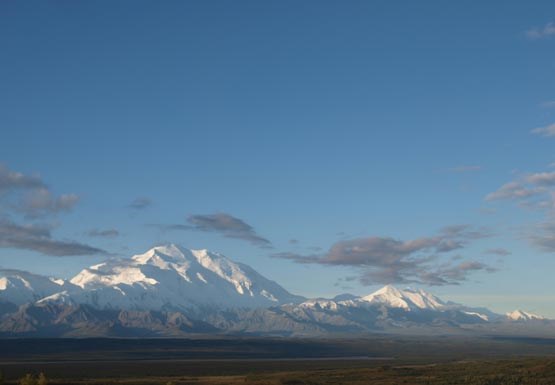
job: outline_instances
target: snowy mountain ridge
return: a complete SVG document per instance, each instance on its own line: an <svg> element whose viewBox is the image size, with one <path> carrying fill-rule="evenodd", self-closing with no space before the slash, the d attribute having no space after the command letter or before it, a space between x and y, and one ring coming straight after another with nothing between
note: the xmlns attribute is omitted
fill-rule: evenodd
<svg viewBox="0 0 555 385"><path fill-rule="evenodd" d="M421 289L415 290L408 288L404 290L398 289L391 285L386 285L386 286L371 294L361 298L364 301L382 304L395 308L401 308L409 311L417 309L425 309L438 310L446 307L447 304L435 296Z"/></svg>
<svg viewBox="0 0 555 385"><path fill-rule="evenodd" d="M224 308L249 307L247 308L266 307L291 302L297 302L302 298L291 294L276 283L267 279L246 265L234 262L221 254L204 250L190 250L172 244L153 248L128 260L109 261L86 268L69 281L75 289L68 291L74 302L88 304L98 308L111 308L144 310L177 309L181 310L208 306Z"/></svg>
<svg viewBox="0 0 555 385"><path fill-rule="evenodd" d="M324 333L397 332L441 330L448 333L478 330L508 330L535 325L548 331L552 322L540 316L519 310L503 315L481 308L474 308L443 300L421 289L401 289L388 285L366 296L340 295L333 299L308 299L290 293L278 284L264 277L249 266L235 262L221 254L205 250L191 250L171 244L156 247L127 259L109 260L86 268L69 280L51 278L16 270L0 270L0 334L47 333L56 330L78 335L117 335L128 328L156 335L179 335L197 330L231 333L254 333L288 335L304 334L317 335Z"/></svg>
<svg viewBox="0 0 555 385"><path fill-rule="evenodd" d="M506 312L506 317L511 320L516 321L523 321L538 320L542 320L546 319L542 316L527 312L518 309L511 312L507 313Z"/></svg>

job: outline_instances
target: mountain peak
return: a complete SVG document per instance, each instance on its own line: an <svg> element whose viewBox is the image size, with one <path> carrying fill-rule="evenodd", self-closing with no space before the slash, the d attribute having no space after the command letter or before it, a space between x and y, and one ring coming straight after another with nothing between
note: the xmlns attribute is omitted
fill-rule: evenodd
<svg viewBox="0 0 555 385"><path fill-rule="evenodd" d="M437 310L445 306L445 302L431 294L420 289L416 290L409 288L401 290L392 285L387 285L382 288L362 298L362 300L372 303L378 303L386 305L390 307L401 308L406 310L427 309Z"/></svg>
<svg viewBox="0 0 555 385"><path fill-rule="evenodd" d="M379 289L370 295L387 295L402 296L402 290L401 290L394 286L390 284L386 285L380 289Z"/></svg>
<svg viewBox="0 0 555 385"><path fill-rule="evenodd" d="M458 327L465 332L489 333L496 330L546 330L551 333L554 321L546 320L540 316L519 310L509 313L504 317L486 309L469 307L444 301L421 289L400 289L392 285L387 285L363 298L345 294L332 299L317 298L308 300L291 294L276 283L267 279L248 266L234 261L221 254L204 249L191 250L171 244L156 247L127 259L110 260L88 267L68 282L14 270L0 272L0 311L7 315L0 318L0 333L27 333L31 330L49 335L63 324L72 335L84 335L109 321L125 334L132 332L128 328L167 336L183 335L194 329L182 330L173 317L183 317L199 323L195 332L211 331L229 333L295 333L320 335L324 332L385 332L399 330L421 332L451 330ZM152 311L159 312L155 322L151 322ZM132 323L128 322L130 312L137 315Z"/></svg>
<svg viewBox="0 0 555 385"><path fill-rule="evenodd" d="M144 264L153 259L163 260L167 262L181 261L186 258L186 254L189 250L185 250L174 244L167 244L154 247L145 252L146 253L136 255L131 258L141 264Z"/></svg>
<svg viewBox="0 0 555 385"><path fill-rule="evenodd" d="M167 308L185 309L212 306L227 308L245 307L249 308L270 306L299 301L298 297L291 294L276 283L267 279L248 266L237 263L223 255L206 249L192 250L172 244L153 247L142 254L137 254L129 259L111 260L85 269L71 279L71 283L81 289L72 294L79 297L78 302L86 303L101 308L145 309L149 310Z"/></svg>
<svg viewBox="0 0 555 385"><path fill-rule="evenodd" d="M542 316L538 315L520 310L517 309L512 312L506 313L506 317L513 321L524 321L537 320L541 320L546 319Z"/></svg>

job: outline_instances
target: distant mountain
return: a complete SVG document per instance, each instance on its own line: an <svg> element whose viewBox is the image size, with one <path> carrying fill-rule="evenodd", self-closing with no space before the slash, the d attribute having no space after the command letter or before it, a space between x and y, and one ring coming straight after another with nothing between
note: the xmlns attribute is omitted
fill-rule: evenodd
<svg viewBox="0 0 555 385"><path fill-rule="evenodd" d="M15 270L0 271L0 336L64 336L68 337L103 336L135 337L142 336L188 336L198 334L221 334L303 336L353 335L372 333L441 334L495 333L548 334L553 332L555 323L533 314L521 311L501 315L482 308L473 308L443 300L423 290L401 289L388 285L366 296L341 295L331 299L307 299L290 293L278 284L264 277L248 266L234 262L223 255L205 250L191 250L172 245L156 247L126 260L111 260L85 269L68 281L61 280Z"/></svg>
<svg viewBox="0 0 555 385"><path fill-rule="evenodd" d="M507 318L513 321L525 321L540 320L544 320L545 318L541 316L531 313L520 310L516 310L506 314Z"/></svg>
<svg viewBox="0 0 555 385"><path fill-rule="evenodd" d="M423 310L439 310L446 307L446 303L433 295L422 290L411 290L413 289L400 290L390 285L388 285L383 288L367 296L360 298L364 301L375 304L381 304L393 308L400 308L409 311L418 309Z"/></svg>

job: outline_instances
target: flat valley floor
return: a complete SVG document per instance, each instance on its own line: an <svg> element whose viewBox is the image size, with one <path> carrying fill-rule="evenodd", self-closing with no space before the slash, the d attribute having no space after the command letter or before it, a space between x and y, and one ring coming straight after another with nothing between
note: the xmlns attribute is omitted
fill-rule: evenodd
<svg viewBox="0 0 555 385"><path fill-rule="evenodd" d="M50 384L288 384L479 384L485 385L502 384L555 384L555 338L513 338L491 337L474 338L452 337L406 337L374 336L360 339L285 339L281 338L167 339L0 339L0 368L7 384L17 384L19 379L26 374L46 373Z"/></svg>

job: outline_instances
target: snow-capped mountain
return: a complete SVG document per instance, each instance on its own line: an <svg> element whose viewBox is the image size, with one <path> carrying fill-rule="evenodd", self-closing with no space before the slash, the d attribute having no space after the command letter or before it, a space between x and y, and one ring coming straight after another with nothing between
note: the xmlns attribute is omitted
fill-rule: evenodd
<svg viewBox="0 0 555 385"><path fill-rule="evenodd" d="M414 290L410 288L404 289L399 289L391 285L387 285L382 288L366 296L359 297L346 295L337 297L334 299L309 299L299 305L305 308L312 308L316 307L328 309L338 309L341 307L385 307L393 309L400 309L407 312L413 311L432 310L440 310L448 308L449 304L429 293L423 290Z"/></svg>
<svg viewBox="0 0 555 385"><path fill-rule="evenodd" d="M374 304L382 304L392 308L401 308L407 311L415 310L418 309L439 310L446 307L446 303L435 296L422 290L415 290L408 288L404 290L400 290L391 285L387 285L381 289L371 294L361 298L364 301Z"/></svg>
<svg viewBox="0 0 555 385"><path fill-rule="evenodd" d="M358 297L346 297L340 296L339 300L319 299L311 299L303 302L296 307L307 313L324 312L331 314L341 314L365 311L368 315L371 314L382 323L387 320L391 321L400 319L416 323L435 322L439 320L460 322L468 324L473 324L499 320L503 317L486 309L469 307L456 303L444 301L430 293L420 289L416 290L410 288L399 289L391 285L387 285L382 288L366 296Z"/></svg>
<svg viewBox="0 0 555 385"><path fill-rule="evenodd" d="M182 310L203 307L234 308L250 308L274 306L292 302L299 302L303 298L291 294L276 283L267 279L248 266L234 262L221 254L204 250L189 250L172 244L153 248L142 254L136 255L128 260L112 260L86 268L70 280L73 290L67 291L64 295L76 303L87 304L100 309L167 310ZM61 301L61 296L53 296L52 301Z"/></svg>
<svg viewBox="0 0 555 385"><path fill-rule="evenodd" d="M542 333L552 333L554 323L534 314L518 311L501 315L482 308L473 308L440 299L432 294L420 289L401 289L388 285L366 296L341 295L331 299L307 299L290 293L278 284L264 277L248 266L234 261L220 254L206 250L191 250L171 244L154 248L128 259L109 260L82 270L78 275L66 281L14 270L0 271L0 335L78 336L184 336L196 333L278 335L312 335L382 333L526 333L541 327Z"/></svg>
<svg viewBox="0 0 555 385"><path fill-rule="evenodd" d="M546 319L542 316L527 312L518 309L512 312L506 313L506 317L511 320L514 321L525 321L538 320L542 320Z"/></svg>
<svg viewBox="0 0 555 385"><path fill-rule="evenodd" d="M0 301L10 302L19 305L36 301L53 294L62 291L65 284L63 280L45 277L40 275L18 270L0 270Z"/></svg>

